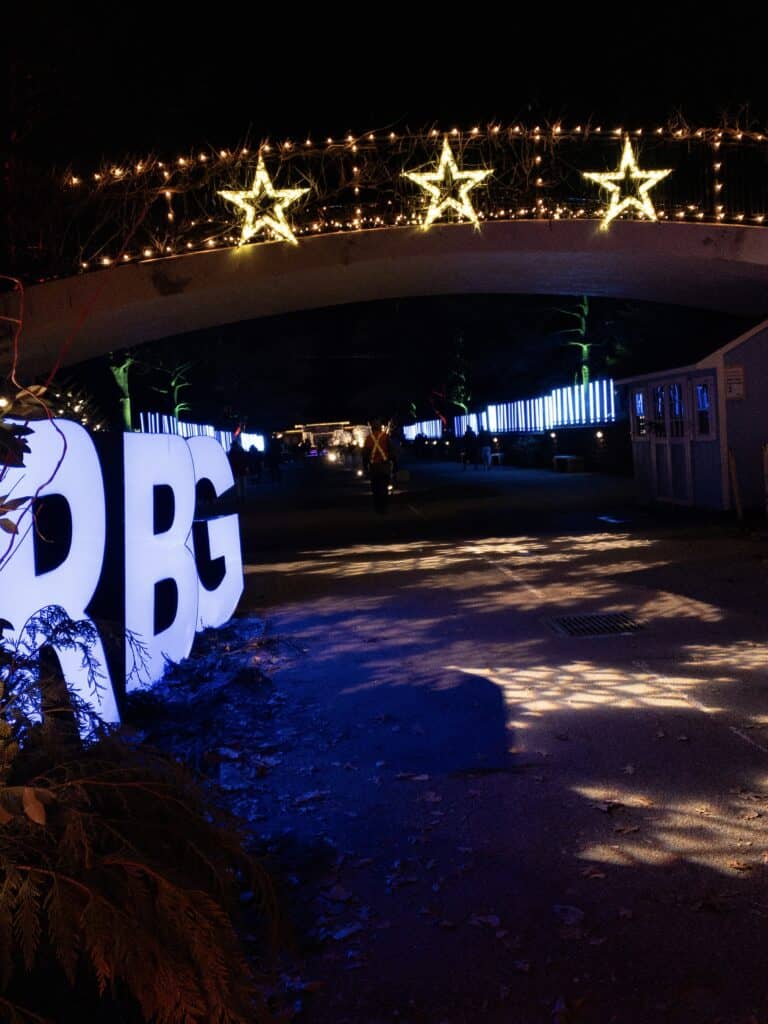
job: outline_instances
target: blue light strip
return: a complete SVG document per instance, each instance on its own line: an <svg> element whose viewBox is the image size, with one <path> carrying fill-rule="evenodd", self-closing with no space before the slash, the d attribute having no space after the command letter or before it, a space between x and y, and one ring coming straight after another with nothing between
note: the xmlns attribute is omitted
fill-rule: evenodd
<svg viewBox="0 0 768 1024"><path fill-rule="evenodd" d="M186 438L201 436L207 436L215 438L226 451L231 447L233 439L233 432L218 430L213 425L192 423L179 420L170 415L150 412L139 412L140 432L156 434L172 434ZM265 447L265 435L252 433L242 433L238 436L245 451L252 446L263 452Z"/></svg>
<svg viewBox="0 0 768 1024"><path fill-rule="evenodd" d="M555 429L579 426L604 424L615 422L616 416L614 383L612 379L607 378L590 381L587 385L580 384L552 389L549 394L510 402L490 405L478 413L471 413L453 418L455 437L461 437L469 424L477 434L478 429L489 429L495 433L515 432L526 433L540 433Z"/></svg>
<svg viewBox="0 0 768 1024"><path fill-rule="evenodd" d="M431 439L438 439L442 437L442 422L439 418L434 420L423 421L407 426L403 428L404 437L410 441L415 440L416 436L421 435Z"/></svg>
<svg viewBox="0 0 768 1024"><path fill-rule="evenodd" d="M251 447L255 447L258 452L265 452L265 438L263 434L241 432L238 437L244 450L248 451Z"/></svg>

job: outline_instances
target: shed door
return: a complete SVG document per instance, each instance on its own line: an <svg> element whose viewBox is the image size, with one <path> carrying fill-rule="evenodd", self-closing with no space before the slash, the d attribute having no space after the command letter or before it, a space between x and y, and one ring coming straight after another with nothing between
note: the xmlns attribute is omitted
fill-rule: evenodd
<svg viewBox="0 0 768 1024"><path fill-rule="evenodd" d="M677 503L690 503L692 499L690 438L690 420L687 407L688 394L685 381L679 380L652 387L653 429L651 444L653 460L653 478L656 498Z"/></svg>

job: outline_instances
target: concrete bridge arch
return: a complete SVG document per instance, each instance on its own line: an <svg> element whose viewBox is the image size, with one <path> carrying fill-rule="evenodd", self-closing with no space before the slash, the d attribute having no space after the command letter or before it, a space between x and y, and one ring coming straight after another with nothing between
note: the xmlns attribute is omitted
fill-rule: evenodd
<svg viewBox="0 0 768 1024"><path fill-rule="evenodd" d="M64 341L73 338L64 362L75 363L112 351L162 338L234 322L304 310L379 299L455 294L589 294L677 304L754 317L768 314L768 230L759 227L619 221L603 232L596 220L569 220L485 222L480 231L465 223L436 225L426 232L411 227L388 228L306 237L297 245L264 243L137 262L33 286L26 290L22 353L25 372L35 372L51 366ZM14 316L14 304L6 298L5 312Z"/></svg>

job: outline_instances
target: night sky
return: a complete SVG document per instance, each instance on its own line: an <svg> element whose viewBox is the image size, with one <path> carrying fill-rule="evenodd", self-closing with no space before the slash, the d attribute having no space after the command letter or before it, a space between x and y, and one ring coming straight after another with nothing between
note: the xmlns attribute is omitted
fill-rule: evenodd
<svg viewBox="0 0 768 1024"><path fill-rule="evenodd" d="M6 67L11 130L4 133L6 147L41 166L74 166L86 171L101 160L155 152L171 156L197 146L231 147L244 140L367 131L392 126L469 126L477 122L558 119L571 123L595 116L608 126L642 127L661 123L680 111L691 123L715 124L728 112L764 126L768 121L761 31L723 24L727 12L704 27L691 17L641 5L581 6L565 16L541 5L528 17L513 8L500 18L480 6L452 17L440 5L314 9L310 17L291 7L212 8L199 18L177 7L177 18L120 6L93 18L87 11L67 9L46 17L16 13ZM204 339L204 347L219 354L218 366L205 365L206 380L214 370L218 388L207 393L207 414L218 404L231 415L244 410L227 382L244 375L255 405L259 394L285 394L285 419L355 415L369 402L383 401L369 388L372 373L390 381L391 404L403 405L419 388L403 388L405 375L425 393L445 375L438 356L463 329L479 397L488 380L513 377L520 389L553 380L563 369L562 349L536 342L536 331L557 328L545 310L557 301L515 299L449 300L388 305L383 318L360 307L230 328ZM687 334L684 313L649 311L638 351L662 350L670 333ZM703 331L701 316L690 327L709 348L726 340L734 324L712 317ZM376 365L369 354L382 351L381 322L388 323L399 339L384 347L388 358ZM261 338L263 357L260 368L244 355L245 339ZM424 360L404 359L400 348L418 335ZM282 368L278 337L293 337L291 367ZM639 314L603 305L600 314L607 323ZM634 353L617 370L650 369ZM282 413L270 409L271 423Z"/></svg>
<svg viewBox="0 0 768 1024"><path fill-rule="evenodd" d="M754 21L731 26L725 13L706 22L694 7L685 16L666 5L606 5L583 5L565 15L542 6L538 18L520 13L520 5L499 18L480 8L456 18L434 5L314 9L308 16L290 8L210 9L203 18L157 14L148 5L122 6L97 16L69 7L55 14L14 15L18 23L7 62L25 145L54 160L76 161L205 144L232 146L249 131L254 137L359 132L392 124L459 124L544 117L583 120L593 114L624 125L647 125L680 110L692 121L714 124L724 111L736 112L747 106L758 120L767 116L762 35Z"/></svg>

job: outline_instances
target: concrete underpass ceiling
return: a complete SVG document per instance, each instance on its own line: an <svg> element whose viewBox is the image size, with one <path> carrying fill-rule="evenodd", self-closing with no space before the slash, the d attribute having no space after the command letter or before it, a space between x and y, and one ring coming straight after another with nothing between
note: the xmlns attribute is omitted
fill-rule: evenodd
<svg viewBox="0 0 768 1024"><path fill-rule="evenodd" d="M22 349L23 368L31 374L52 365L64 343L70 342L64 363L78 363L95 356L157 339L265 316L389 298L459 294L584 294L675 304L758 318L768 311L768 230L763 228L634 222L614 223L607 233L594 221L523 221L487 224L479 232L467 224L439 225L427 232L411 229L383 229L310 238L295 247L277 242L133 264L27 288ZM7 297L4 312L12 316L16 309Z"/></svg>

